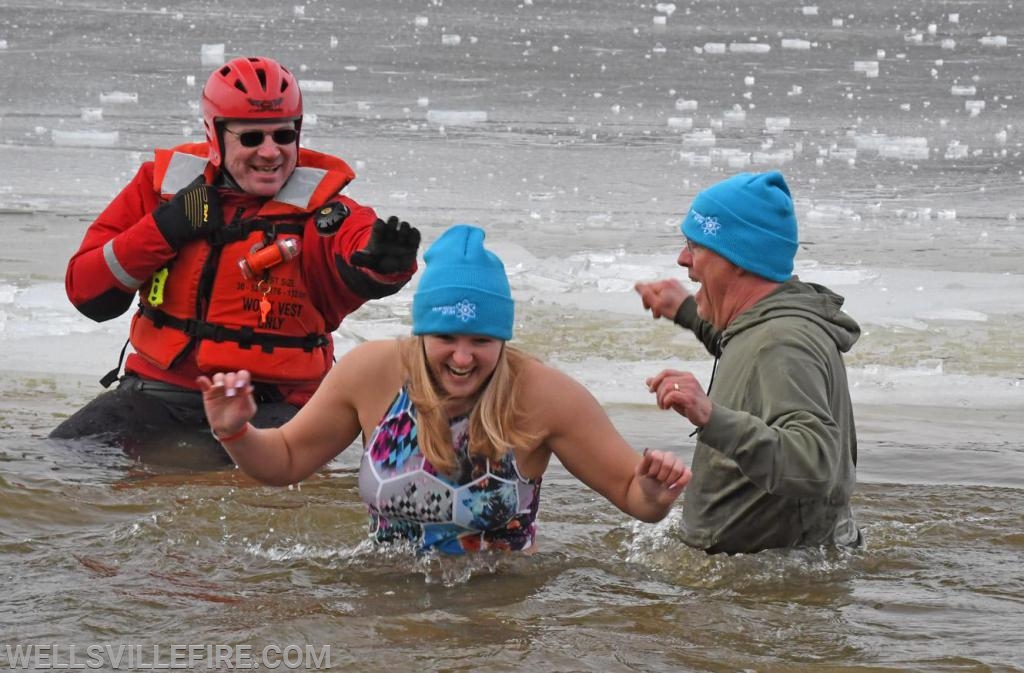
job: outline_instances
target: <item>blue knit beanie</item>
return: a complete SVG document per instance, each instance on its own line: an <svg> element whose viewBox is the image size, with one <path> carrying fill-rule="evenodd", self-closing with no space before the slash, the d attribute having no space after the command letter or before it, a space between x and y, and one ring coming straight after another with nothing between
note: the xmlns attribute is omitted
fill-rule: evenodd
<svg viewBox="0 0 1024 673"><path fill-rule="evenodd" d="M693 243L710 249L741 268L772 281L784 282L792 276L794 259L798 245L797 223L790 191L781 173L773 171L765 173L741 173L716 184L697 194L681 226L682 233Z"/></svg>
<svg viewBox="0 0 1024 673"><path fill-rule="evenodd" d="M504 266L501 260L483 246L485 232L480 228L459 223L445 231L424 254L425 268L413 299L412 314L414 335L431 334L470 334L488 336L507 341L512 337L514 317L514 304Z"/></svg>

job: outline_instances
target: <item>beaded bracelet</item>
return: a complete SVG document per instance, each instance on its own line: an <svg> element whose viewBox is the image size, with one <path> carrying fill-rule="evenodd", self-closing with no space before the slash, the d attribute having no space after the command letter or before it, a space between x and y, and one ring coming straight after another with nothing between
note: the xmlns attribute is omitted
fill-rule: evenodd
<svg viewBox="0 0 1024 673"><path fill-rule="evenodd" d="M248 432L250 425L247 421L238 431L229 435L221 437L216 434L216 433L211 426L211 433L213 437L223 444L229 442L234 441L240 438Z"/></svg>

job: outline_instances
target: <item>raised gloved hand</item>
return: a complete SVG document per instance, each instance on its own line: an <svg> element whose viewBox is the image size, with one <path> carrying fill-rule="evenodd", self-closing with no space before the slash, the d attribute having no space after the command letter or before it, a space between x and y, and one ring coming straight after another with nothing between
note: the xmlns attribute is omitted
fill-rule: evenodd
<svg viewBox="0 0 1024 673"><path fill-rule="evenodd" d="M197 179L176 193L171 200L157 207L153 212L153 217L161 233L173 249L178 250L188 242L218 229L224 225L219 195L216 189L206 184L204 178L201 174Z"/></svg>
<svg viewBox="0 0 1024 673"><path fill-rule="evenodd" d="M369 241L365 249L354 252L351 257L351 263L385 275L411 269L416 259L421 236L419 231L397 217L391 215L386 222L380 219L374 223Z"/></svg>

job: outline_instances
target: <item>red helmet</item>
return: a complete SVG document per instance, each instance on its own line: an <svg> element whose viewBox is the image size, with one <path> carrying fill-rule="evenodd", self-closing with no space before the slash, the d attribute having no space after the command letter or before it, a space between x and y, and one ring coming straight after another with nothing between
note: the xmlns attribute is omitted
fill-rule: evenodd
<svg viewBox="0 0 1024 673"><path fill-rule="evenodd" d="M301 92L297 81L289 70L272 59L261 57L239 57L228 62L212 73L208 79L202 93L202 107L207 140L210 146L209 160L217 167L221 164L223 151L221 122L228 120L257 120L280 121L294 120L296 129L300 129L303 111Z"/></svg>

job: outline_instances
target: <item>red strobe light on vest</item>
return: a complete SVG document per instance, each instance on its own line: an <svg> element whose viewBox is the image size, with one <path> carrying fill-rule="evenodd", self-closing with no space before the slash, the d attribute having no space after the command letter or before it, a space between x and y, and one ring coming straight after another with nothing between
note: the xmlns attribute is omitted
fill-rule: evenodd
<svg viewBox="0 0 1024 673"><path fill-rule="evenodd" d="M283 239L274 241L268 245L258 245L253 247L248 254L238 260L238 265L243 277L250 280L255 278L268 269L297 257L300 252L301 247L299 239Z"/></svg>

